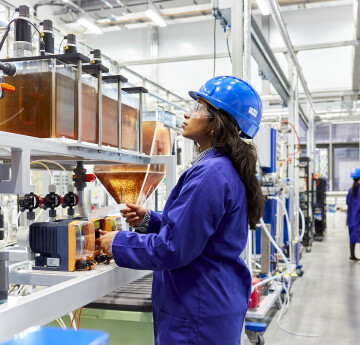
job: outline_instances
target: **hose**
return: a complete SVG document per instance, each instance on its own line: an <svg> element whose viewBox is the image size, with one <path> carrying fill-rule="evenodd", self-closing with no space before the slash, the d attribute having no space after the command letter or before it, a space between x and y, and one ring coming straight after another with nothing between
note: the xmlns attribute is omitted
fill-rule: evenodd
<svg viewBox="0 0 360 345"><path fill-rule="evenodd" d="M27 265L28 266L30 266L31 265L31 261L27 260L25 261L20 262L10 265L9 268L9 272L13 271L17 269Z"/></svg>
<svg viewBox="0 0 360 345"><path fill-rule="evenodd" d="M302 230L301 234L299 238L299 242L300 240L301 242L305 233L305 219L304 214L301 208L299 208L299 212L301 217L302 223Z"/></svg>
<svg viewBox="0 0 360 345"><path fill-rule="evenodd" d="M84 194L84 190L77 190L77 193L80 199L80 200L77 206L79 211L80 216L83 217L88 217L88 214L85 205Z"/></svg>
<svg viewBox="0 0 360 345"><path fill-rule="evenodd" d="M280 273L265 279L251 287L254 289L259 286L261 286L267 283L268 282L280 277L290 272L291 268L291 265L290 265L288 260L285 255L269 232L262 218L259 220L264 231L277 251L278 251L286 264L286 270Z"/></svg>
<svg viewBox="0 0 360 345"><path fill-rule="evenodd" d="M290 241L291 243L292 241L292 236L291 225L288 214L286 207L284 203L280 198L273 196L268 196L268 199L272 199L277 200L281 204L284 211L288 226L288 233Z"/></svg>

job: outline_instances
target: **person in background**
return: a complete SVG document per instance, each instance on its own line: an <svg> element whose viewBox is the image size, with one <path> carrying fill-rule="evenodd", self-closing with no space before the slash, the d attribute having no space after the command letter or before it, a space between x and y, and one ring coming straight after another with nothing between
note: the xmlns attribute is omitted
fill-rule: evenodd
<svg viewBox="0 0 360 345"><path fill-rule="evenodd" d="M201 152L192 163L192 167L183 173L167 200L162 215L140 206L127 204L127 208L121 211L129 224L134 227L141 227L143 233L121 231L116 233L104 233L97 241L98 246L106 253L113 256L117 265L130 268L154 271L152 294L155 344L160 345L240 345L240 336L249 300L252 285L250 272L240 255L246 246L249 226L254 231L263 211L264 203L260 184L256 176L257 155L254 146L245 142L243 138L253 138L259 129L262 113L262 102L253 87L244 81L234 77L223 76L210 79L198 92L190 91L190 95L195 101L189 112L184 115L183 136L196 142Z"/></svg>
<svg viewBox="0 0 360 345"><path fill-rule="evenodd" d="M353 186L349 190L347 196L346 201L348 208L348 212L347 221L349 230L350 242L350 255L349 262L360 262L360 259L356 258L355 253L355 244L360 242L360 194L359 190L360 176L360 168L355 168L350 172L350 177L353 178Z"/></svg>

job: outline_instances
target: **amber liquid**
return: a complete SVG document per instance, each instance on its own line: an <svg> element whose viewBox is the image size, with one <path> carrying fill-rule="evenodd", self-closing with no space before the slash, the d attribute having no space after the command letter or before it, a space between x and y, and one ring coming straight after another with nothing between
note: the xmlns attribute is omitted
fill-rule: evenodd
<svg viewBox="0 0 360 345"><path fill-rule="evenodd" d="M137 151L139 146L139 126L137 109L131 107L125 104L122 104L121 109L121 147L124 149ZM103 145L109 145L114 147L118 147L118 101L106 96L102 97L103 112L102 135Z"/></svg>
<svg viewBox="0 0 360 345"><path fill-rule="evenodd" d="M151 164L148 170L148 165L121 164L115 165L98 165L94 167L94 172L97 177L117 203L122 203L126 202L143 204L155 190L165 176L166 168L165 164ZM170 154L170 130L161 123L158 123L156 133L153 150L153 155L166 155ZM143 122L143 143L144 153L150 154L156 127L156 121Z"/></svg>
<svg viewBox="0 0 360 345"><path fill-rule="evenodd" d="M76 123L74 113L74 80L57 72L55 78L55 118L52 119L51 103L52 93L51 72L33 73L35 74L22 74L10 77L4 77L4 82L15 86L15 92L6 92L5 96L0 102L0 130L14 133L43 138L56 137L60 137L64 136L75 140L76 132Z"/></svg>
<svg viewBox="0 0 360 345"><path fill-rule="evenodd" d="M93 143L98 143L98 131L97 110L97 92L95 88L84 83L82 85L82 141Z"/></svg>

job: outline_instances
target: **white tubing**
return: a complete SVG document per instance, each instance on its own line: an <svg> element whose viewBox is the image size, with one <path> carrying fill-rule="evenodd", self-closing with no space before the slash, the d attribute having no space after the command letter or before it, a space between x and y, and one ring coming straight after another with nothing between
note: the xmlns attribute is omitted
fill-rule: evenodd
<svg viewBox="0 0 360 345"><path fill-rule="evenodd" d="M254 285L253 284L253 289L266 283L282 276L291 271L291 266L288 260L285 255L276 242L269 232L262 218L259 220L264 231L277 251L278 251L286 264L286 270L279 274L269 277Z"/></svg>
<svg viewBox="0 0 360 345"><path fill-rule="evenodd" d="M268 196L268 199L273 199L278 201L282 206L288 225L288 230L289 240L293 237L291 236L290 235L291 224L290 222L288 214L285 203L279 198L274 196Z"/></svg>
<svg viewBox="0 0 360 345"><path fill-rule="evenodd" d="M42 159L37 161L42 162L50 163L54 164L61 168L63 171L67 172L67 171L64 167L64 166L57 162L52 160Z"/></svg>
<svg viewBox="0 0 360 345"><path fill-rule="evenodd" d="M302 212L301 208L299 208L299 212L301 217L302 223L302 230L301 234L299 238L299 241L302 241L303 237L305 233L305 219L303 211Z"/></svg>
<svg viewBox="0 0 360 345"><path fill-rule="evenodd" d="M31 263L31 261L27 260L28 261L24 261L13 264L9 266L9 272L10 272L17 269L27 265L28 267Z"/></svg>

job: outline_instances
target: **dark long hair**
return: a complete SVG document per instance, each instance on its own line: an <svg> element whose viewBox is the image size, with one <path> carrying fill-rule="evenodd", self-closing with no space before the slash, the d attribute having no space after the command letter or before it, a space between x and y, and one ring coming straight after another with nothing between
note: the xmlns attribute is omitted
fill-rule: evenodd
<svg viewBox="0 0 360 345"><path fill-rule="evenodd" d="M250 229L256 230L256 225L262 216L264 209L264 200L260 184L256 176L256 172L257 154L255 146L247 143L239 136L239 128L232 116L222 110L218 110L208 104L208 111L213 117L209 119L213 126L209 134L211 138L213 147L223 154L229 156L245 187L247 204L247 216Z"/></svg>
<svg viewBox="0 0 360 345"><path fill-rule="evenodd" d="M358 197L357 196L358 191L359 187L359 183L358 182L360 179L359 177L358 179L354 179L354 180L351 193L354 198Z"/></svg>

